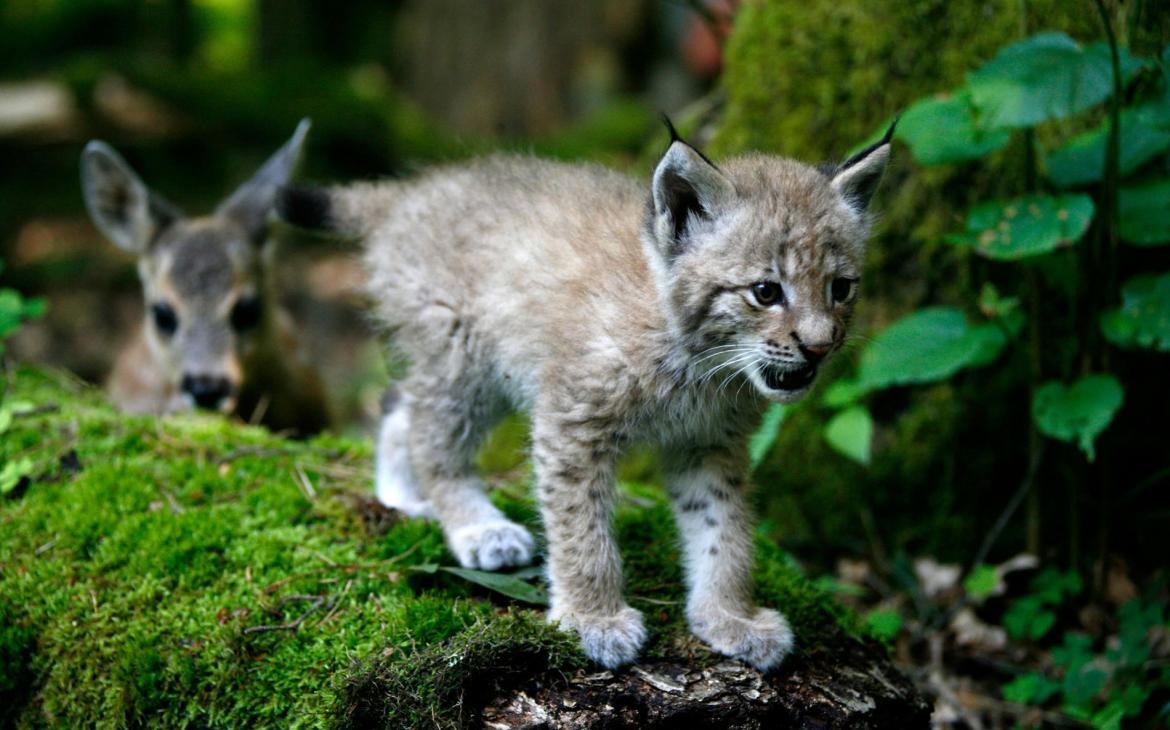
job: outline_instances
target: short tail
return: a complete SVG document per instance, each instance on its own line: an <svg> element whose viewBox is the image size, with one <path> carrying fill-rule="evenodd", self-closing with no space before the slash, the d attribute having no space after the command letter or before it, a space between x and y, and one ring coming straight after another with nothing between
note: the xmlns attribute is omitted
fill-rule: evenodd
<svg viewBox="0 0 1170 730"><path fill-rule="evenodd" d="M344 226L336 219L334 203L329 189L323 188L293 185L288 185L279 189L276 196L275 209L279 218L294 226L314 231L338 233L345 233Z"/></svg>

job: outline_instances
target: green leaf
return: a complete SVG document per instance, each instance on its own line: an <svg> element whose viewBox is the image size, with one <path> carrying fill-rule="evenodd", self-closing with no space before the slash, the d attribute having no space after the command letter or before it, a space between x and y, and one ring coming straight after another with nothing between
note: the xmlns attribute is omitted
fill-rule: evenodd
<svg viewBox="0 0 1170 730"><path fill-rule="evenodd" d="M1101 315L1100 324L1106 339L1120 347L1142 347L1170 353L1170 272L1157 275L1143 275L1131 279L1124 284L1121 291L1122 305L1117 309L1107 311Z"/></svg>
<svg viewBox="0 0 1170 730"><path fill-rule="evenodd" d="M18 329L22 320L24 309L23 300L19 293L12 289L5 288L0 290L0 338L7 337Z"/></svg>
<svg viewBox="0 0 1170 730"><path fill-rule="evenodd" d="M1021 704L1032 704L1039 705L1044 703L1059 691L1060 684L1039 673L1029 673L1017 677L1002 688L1003 696L1006 701Z"/></svg>
<svg viewBox="0 0 1170 730"><path fill-rule="evenodd" d="M1110 675L1106 670L1093 664L1087 663L1077 668L1069 671L1065 675L1063 683L1064 702L1069 705L1083 707L1092 702L1105 687L1109 680Z"/></svg>
<svg viewBox="0 0 1170 730"><path fill-rule="evenodd" d="M33 462L28 458L22 458L15 460L6 462L0 469L0 494L6 495L12 492L19 483L21 479L31 474L33 467Z"/></svg>
<svg viewBox="0 0 1170 730"><path fill-rule="evenodd" d="M897 385L933 382L947 378L964 368L989 363L997 357L1008 340L1011 327L1001 328L995 321L972 327L962 311L951 307L933 307L919 310L899 320L877 336L862 354L859 370L859 382L865 392Z"/></svg>
<svg viewBox="0 0 1170 730"><path fill-rule="evenodd" d="M988 318L993 318L1011 315L1019 310L1021 300L1017 297L1003 297L991 282L985 282L981 290L978 304L981 312Z"/></svg>
<svg viewBox="0 0 1170 730"><path fill-rule="evenodd" d="M29 298L24 300L23 316L26 320L39 318L44 315L48 308L47 301L42 297Z"/></svg>
<svg viewBox="0 0 1170 730"><path fill-rule="evenodd" d="M986 564L979 564L964 581L964 587L968 596L980 602L994 594L1000 584L1000 579L998 573L994 567Z"/></svg>
<svg viewBox="0 0 1170 730"><path fill-rule="evenodd" d="M819 590L830 593L854 597L861 597L866 594L866 590L862 587L858 585L839 580L832 576L825 575L819 577L813 581L813 585Z"/></svg>
<svg viewBox="0 0 1170 730"><path fill-rule="evenodd" d="M864 406L853 406L835 415L826 425L824 435L829 444L838 452L864 465L869 465L871 457L871 445L874 427L872 416Z"/></svg>
<svg viewBox="0 0 1170 730"><path fill-rule="evenodd" d="M768 454L774 444L785 416L786 410L783 404L773 403L765 413L760 426L752 436L749 443L749 451L752 470L756 468Z"/></svg>
<svg viewBox="0 0 1170 730"><path fill-rule="evenodd" d="M460 577L468 581L514 599L538 605L548 605L548 596L544 590L526 582L522 579L513 575L455 567L442 567L441 570Z"/></svg>
<svg viewBox="0 0 1170 730"><path fill-rule="evenodd" d="M1091 463L1095 458L1094 440L1108 426L1123 400L1123 389L1117 379L1110 375L1089 375L1069 387L1054 381L1043 384L1037 389L1032 405L1032 413L1039 431L1055 439L1077 443Z"/></svg>
<svg viewBox="0 0 1170 730"><path fill-rule="evenodd" d="M1049 176L1057 186L1065 188L1099 182L1103 177L1109 125L1107 120L1101 125L1072 139L1063 147L1050 153L1046 161ZM1120 175L1127 176L1147 162L1170 149L1170 128L1158 127L1149 116L1133 109L1127 109L1121 114L1120 123L1121 128L1119 166Z"/></svg>
<svg viewBox="0 0 1170 730"><path fill-rule="evenodd" d="M1083 581L1079 573L1074 570L1064 572L1050 568L1041 572L1031 581L1030 589L1034 597L1044 605L1059 606L1066 598L1079 595L1083 589Z"/></svg>
<svg viewBox="0 0 1170 730"><path fill-rule="evenodd" d="M832 382L824 391L822 402L832 408L842 408L856 403L866 392L858 380L849 378L841 378Z"/></svg>
<svg viewBox="0 0 1170 730"><path fill-rule="evenodd" d="M1047 253L1076 241L1084 234L1094 215L1094 206L1091 196L1080 194L1067 194L1058 196L1040 195L1027 196L1008 201L991 201L977 205L969 212L965 233L948 236L946 240L950 243L972 247L981 255L994 260L1010 261Z"/></svg>
<svg viewBox="0 0 1170 730"><path fill-rule="evenodd" d="M1003 616L1003 626L1011 638L1018 641L1025 639L1039 640L1045 636L1055 623L1056 618L1055 614L1045 608L1040 600L1033 596L1026 596L1013 602Z"/></svg>
<svg viewBox="0 0 1170 730"><path fill-rule="evenodd" d="M974 106L979 110L981 123L990 129L1029 127L1045 121L1065 118L1086 110L1106 100L1112 94L1112 68L1109 47L1102 42L1083 47L1066 34L1047 31L1002 48L992 60L967 76ZM1122 52L1122 74L1126 78L1142 64Z"/></svg>
<svg viewBox="0 0 1170 730"><path fill-rule="evenodd" d="M864 624L870 634L883 641L890 641L897 637L903 626L903 619L897 611L890 609L876 609L865 615Z"/></svg>
<svg viewBox="0 0 1170 730"><path fill-rule="evenodd" d="M1139 246L1152 246L1170 243L1170 177L1146 181L1121 188L1119 195L1119 236L1128 243Z"/></svg>
<svg viewBox="0 0 1170 730"><path fill-rule="evenodd" d="M915 159L922 165L936 165L960 162L982 157L1005 146L1010 138L1010 132L1003 130L985 132L976 125L970 95L964 90L954 95L922 99L911 106L900 119L895 136L908 144Z"/></svg>
<svg viewBox="0 0 1170 730"><path fill-rule="evenodd" d="M0 434L2 434L8 430L12 423L14 414L12 409L6 405L4 406L0 406Z"/></svg>

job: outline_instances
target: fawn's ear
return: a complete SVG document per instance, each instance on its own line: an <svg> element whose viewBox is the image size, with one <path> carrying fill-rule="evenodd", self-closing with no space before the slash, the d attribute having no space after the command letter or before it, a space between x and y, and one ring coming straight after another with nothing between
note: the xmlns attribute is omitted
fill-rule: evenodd
<svg viewBox="0 0 1170 730"><path fill-rule="evenodd" d="M851 157L837 168L832 178L831 184L834 189L843 196L849 205L862 214L866 211L885 171L889 157L892 137L897 123L896 119L888 129L882 139Z"/></svg>
<svg viewBox="0 0 1170 730"><path fill-rule="evenodd" d="M291 180L311 124L307 118L301 120L289 141L269 158L253 177L241 186L216 209L216 214L227 217L242 225L252 241L258 245L264 242L267 235L269 215L273 208L277 191Z"/></svg>
<svg viewBox="0 0 1170 730"><path fill-rule="evenodd" d="M140 256L165 228L183 216L180 210L150 190L116 151L106 143L95 140L86 144L81 157L81 180L84 200L91 219L101 232L120 248Z"/></svg>
<svg viewBox="0 0 1170 730"><path fill-rule="evenodd" d="M655 219L654 228L660 249L667 260L673 259L685 249L688 226L696 219L710 218L721 204L732 197L735 189L729 179L696 149L680 139L667 119L672 138L672 142L653 173L651 193Z"/></svg>

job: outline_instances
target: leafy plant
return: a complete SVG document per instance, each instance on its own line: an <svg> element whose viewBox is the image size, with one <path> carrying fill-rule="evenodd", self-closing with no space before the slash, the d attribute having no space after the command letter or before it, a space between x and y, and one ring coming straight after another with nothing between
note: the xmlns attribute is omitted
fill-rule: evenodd
<svg viewBox="0 0 1170 730"><path fill-rule="evenodd" d="M1097 650L1093 638L1076 630L1065 633L1050 652L1053 671L1049 673L1037 671L1024 672L1002 688L1004 699L1013 703L1043 706L1055 703L1062 714L1101 730L1118 730L1124 719L1140 716L1156 693L1170 691L1170 674L1152 660L1154 635L1169 628L1164 604L1153 595L1145 598L1134 598L1120 607L1115 618L1117 632L1115 640L1107 642L1103 651ZM1040 641L1048 635L1056 619L1056 611L1083 588L1079 574L1047 570L1035 578L1029 594L1014 601L1004 616L1004 628L1017 640Z"/></svg>
<svg viewBox="0 0 1170 730"><path fill-rule="evenodd" d="M1082 45L1063 33L1043 32L1011 44L968 75L964 86L919 100L906 111L895 133L921 166L971 164L1010 146L1022 154L995 157L994 165L1024 166L1023 183L1015 196L979 202L968 211L963 228L942 240L990 263L970 270L994 272L1007 296L987 282L969 306L930 306L907 314L876 335L861 354L854 375L832 383L821 402L832 411L823 435L834 450L863 465L870 463L874 423L865 401L870 394L883 389L939 382L994 363L1017 338L1028 366L1004 368L1017 387L1030 393L1029 473L1034 475L1043 456L1042 437L1076 444L1090 462L1097 459L1097 443L1126 400L1127 384L1117 375L1108 346L1170 351L1170 272L1144 271L1123 282L1118 275L1129 248L1170 245L1170 177L1166 176L1170 137L1170 47L1158 58L1135 57L1117 44L1108 11L1097 2L1107 41ZM1065 140L1047 150L1039 148L1037 127L1044 127L1043 139ZM1105 117L1096 124L1088 115Z"/></svg>

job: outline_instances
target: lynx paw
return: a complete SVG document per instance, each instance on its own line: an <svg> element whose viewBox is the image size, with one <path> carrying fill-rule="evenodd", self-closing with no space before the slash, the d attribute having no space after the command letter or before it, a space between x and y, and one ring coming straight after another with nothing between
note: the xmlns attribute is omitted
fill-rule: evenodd
<svg viewBox="0 0 1170 730"><path fill-rule="evenodd" d="M559 624L562 629L575 631L578 635L584 653L591 659L608 668L615 668L634 661L646 639L646 632L640 612L627 606L614 615L604 616L599 615L550 612L548 621Z"/></svg>
<svg viewBox="0 0 1170 730"><path fill-rule="evenodd" d="M722 612L693 615L690 621L692 632L715 650L745 662L762 671L766 671L778 665L792 650L794 641L792 632L786 619L778 611L760 608L752 616L737 616Z"/></svg>
<svg viewBox="0 0 1170 730"><path fill-rule="evenodd" d="M522 527L506 519L470 525L454 530L449 536L449 546L461 565L466 568L494 571L504 567L524 565L531 561L534 550L534 542L530 533Z"/></svg>

